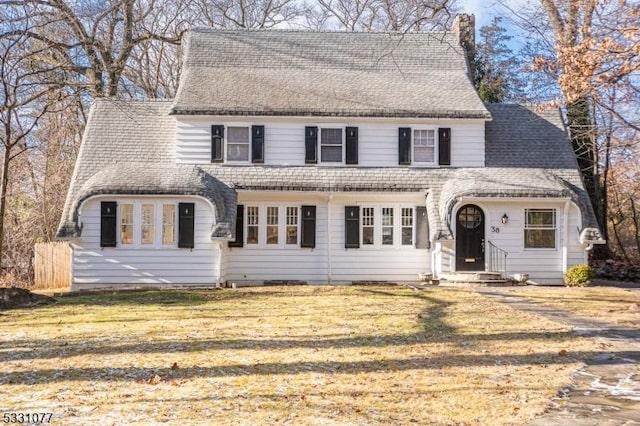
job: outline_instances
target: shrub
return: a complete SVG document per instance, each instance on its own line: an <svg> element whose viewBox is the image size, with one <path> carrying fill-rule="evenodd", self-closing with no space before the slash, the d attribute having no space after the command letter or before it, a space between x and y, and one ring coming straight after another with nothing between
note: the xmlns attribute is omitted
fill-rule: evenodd
<svg viewBox="0 0 640 426"><path fill-rule="evenodd" d="M589 265L583 264L578 264L580 265L575 265L569 268L564 275L564 282L566 286L575 287L585 287L591 285L591 281L593 277L594 273L593 269Z"/></svg>

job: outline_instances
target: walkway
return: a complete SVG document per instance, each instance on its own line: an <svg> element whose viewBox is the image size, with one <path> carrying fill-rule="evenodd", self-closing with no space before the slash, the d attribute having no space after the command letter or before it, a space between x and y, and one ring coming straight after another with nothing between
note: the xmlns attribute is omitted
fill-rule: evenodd
<svg viewBox="0 0 640 426"><path fill-rule="evenodd" d="M561 391L559 397L554 400L545 414L529 423L529 426L571 425L576 426L599 426L640 425L640 329L616 327L604 321L585 317L580 317L565 311L542 305L528 298L511 295L505 289L493 288L478 288L478 292L499 302L507 304L518 310L533 313L573 327L575 333L594 337L609 350L589 361L586 367L575 373L572 387Z"/></svg>

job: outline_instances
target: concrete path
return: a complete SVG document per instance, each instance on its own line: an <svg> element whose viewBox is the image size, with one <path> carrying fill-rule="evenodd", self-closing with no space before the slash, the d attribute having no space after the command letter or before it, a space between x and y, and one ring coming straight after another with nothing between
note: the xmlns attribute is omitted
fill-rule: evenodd
<svg viewBox="0 0 640 426"><path fill-rule="evenodd" d="M640 329L618 327L604 321L575 315L565 311L542 305L528 298L510 295L508 289L480 288L478 292L499 302L507 304L516 309L536 314L573 327L575 333L594 337L607 348L608 352L600 355L589 361L587 366L574 374L574 382L570 389L563 389L551 403L546 413L528 424L532 426L570 425L575 426L597 426L640 425Z"/></svg>

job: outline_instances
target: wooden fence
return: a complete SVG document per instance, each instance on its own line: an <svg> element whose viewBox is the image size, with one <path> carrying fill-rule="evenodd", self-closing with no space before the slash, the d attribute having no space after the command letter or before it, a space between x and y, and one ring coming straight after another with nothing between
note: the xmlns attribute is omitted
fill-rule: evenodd
<svg viewBox="0 0 640 426"><path fill-rule="evenodd" d="M35 280L33 289L42 289L65 288L70 286L71 270L71 248L67 242L51 242L49 243L39 243L35 245L34 264L34 276Z"/></svg>

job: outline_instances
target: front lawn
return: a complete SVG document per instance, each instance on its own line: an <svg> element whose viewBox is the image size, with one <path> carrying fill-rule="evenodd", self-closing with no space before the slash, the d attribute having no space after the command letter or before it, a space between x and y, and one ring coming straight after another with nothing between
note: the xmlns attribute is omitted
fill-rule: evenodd
<svg viewBox="0 0 640 426"><path fill-rule="evenodd" d="M207 291L155 291L64 297L56 305L35 309L0 312L0 412L53 412L53 424L107 424L168 422L178 424L461 424L521 424L541 413L587 357L599 350L592 339L574 336L566 327L507 307L470 291L433 288L420 292L398 287L364 287L300 286Z"/></svg>
<svg viewBox="0 0 640 426"><path fill-rule="evenodd" d="M524 296L536 302L573 313L580 316L589 317L616 325L637 328L640 323L640 291L620 288L604 287L569 288L561 287L548 287L544 289L530 287L528 288L516 288L511 293L515 295Z"/></svg>

